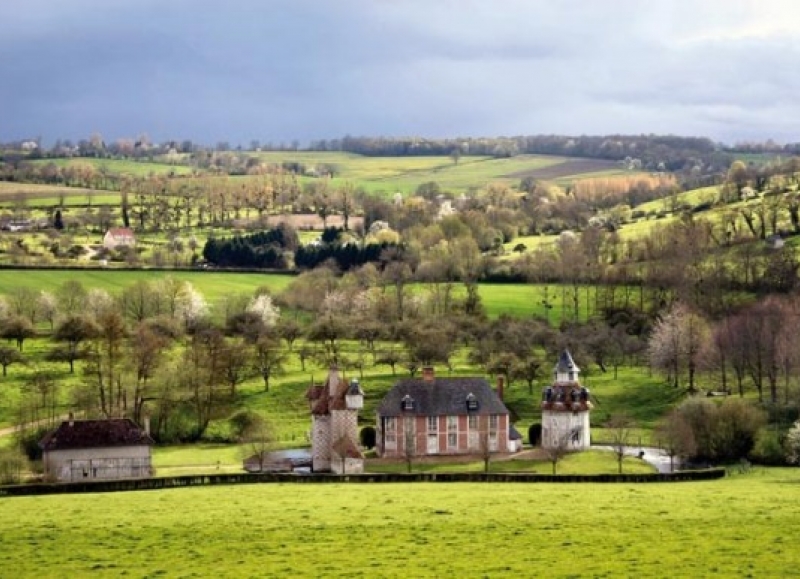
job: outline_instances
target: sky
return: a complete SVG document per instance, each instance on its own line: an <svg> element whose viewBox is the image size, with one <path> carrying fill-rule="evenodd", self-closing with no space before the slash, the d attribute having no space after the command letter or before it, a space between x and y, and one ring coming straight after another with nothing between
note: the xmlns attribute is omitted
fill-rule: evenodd
<svg viewBox="0 0 800 579"><path fill-rule="evenodd" d="M352 135L442 137L553 134L666 134L706 136L723 143L754 141L800 142L800 2L789 0L3 0L0 4L0 142L30 138L78 140L99 132L107 141L146 134L154 141L188 139L211 146L221 141L247 146L254 139L275 144Z"/></svg>

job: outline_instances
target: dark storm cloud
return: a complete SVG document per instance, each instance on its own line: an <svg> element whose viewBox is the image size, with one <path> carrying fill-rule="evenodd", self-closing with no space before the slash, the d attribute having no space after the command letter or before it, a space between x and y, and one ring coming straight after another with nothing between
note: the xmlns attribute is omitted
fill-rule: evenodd
<svg viewBox="0 0 800 579"><path fill-rule="evenodd" d="M790 28L800 11L790 2L707 1L599 2L588 0L479 2L466 0L345 1L282 1L230 0L225 2L133 0L30 0L0 4L0 140L33 136L81 138L96 130L111 139L146 132L156 139L189 138L208 143L291 140L341 136L345 134L441 136L558 133L663 132L706 135L728 141L750 138L800 140L800 113L794 99L799 87L792 70L800 55L799 35Z"/></svg>

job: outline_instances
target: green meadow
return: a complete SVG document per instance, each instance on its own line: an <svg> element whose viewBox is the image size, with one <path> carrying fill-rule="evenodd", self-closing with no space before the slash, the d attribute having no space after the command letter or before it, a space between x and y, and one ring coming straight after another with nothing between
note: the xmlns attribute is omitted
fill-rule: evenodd
<svg viewBox="0 0 800 579"><path fill-rule="evenodd" d="M175 279L189 282L204 295L209 303L217 303L227 296L235 294L245 294L252 295L257 288L265 286L275 293L282 291L295 276L287 274L248 273L190 271L172 271L168 272L147 270L129 271L118 271L98 269L74 270L43 270L19 269L17 270L0 270L0 294L8 294L20 287L52 291L65 282L70 281L80 281L87 289L96 288L103 289L113 294L119 294L126 287L140 281L157 281L169 276Z"/></svg>
<svg viewBox="0 0 800 579"><path fill-rule="evenodd" d="M90 200L92 205L119 204L119 193L104 190L75 187L69 187L61 185L45 185L0 181L0 205L10 208L21 202L31 206L44 207L50 207L59 205L63 194L65 206L76 205L88 205Z"/></svg>
<svg viewBox="0 0 800 579"><path fill-rule="evenodd" d="M54 290L66 281L79 281L88 289L97 287L118 295L125 287L140 281L156 281L170 276L176 279L189 282L213 304L232 294L252 294L258 287L267 286L275 295L284 290L295 277L290 274L222 272L216 271L156 271L152 270L116 271L112 269L38 270L21 268L0 270L0 295L12 293L16 288L24 287L39 290ZM554 284L549 285L519 284L487 284L479 285L481 299L489 318L496 318L504 314L514 317L538 316L544 318L549 317L551 323L558 324L567 312L571 298L571 288ZM586 292L592 290L595 286L580 286L580 309L582 318L586 316ZM412 284L413 292L424 292L428 290L426 284ZM456 283L456 296L463 292L463 286Z"/></svg>
<svg viewBox="0 0 800 579"><path fill-rule="evenodd" d="M103 170L110 174L129 175L140 177L146 177L150 175L187 175L192 173L194 169L186 165L171 164L143 161L116 159L104 159L82 158L68 159L61 158L57 159L41 159L32 162L36 164L47 165L51 163L59 167L65 167L77 164L87 163L93 166L98 170Z"/></svg>
<svg viewBox="0 0 800 579"><path fill-rule="evenodd" d="M794 577L800 561L793 539L800 535L800 471L793 469L760 469L718 481L640 484L489 484L485 483L351 484L262 484L116 493L9 498L0 500L0 574L14 578L82 576L103 577L513 577Z"/></svg>

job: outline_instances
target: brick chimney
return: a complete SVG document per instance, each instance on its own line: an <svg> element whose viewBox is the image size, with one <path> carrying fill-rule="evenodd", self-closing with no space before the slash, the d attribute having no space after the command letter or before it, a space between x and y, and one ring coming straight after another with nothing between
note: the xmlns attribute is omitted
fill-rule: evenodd
<svg viewBox="0 0 800 579"><path fill-rule="evenodd" d="M435 373L434 368L430 366L422 367L422 380L427 383L433 383L435 379Z"/></svg>
<svg viewBox="0 0 800 579"><path fill-rule="evenodd" d="M502 402L504 399L504 378L501 374L497 376L496 391L497 395Z"/></svg>

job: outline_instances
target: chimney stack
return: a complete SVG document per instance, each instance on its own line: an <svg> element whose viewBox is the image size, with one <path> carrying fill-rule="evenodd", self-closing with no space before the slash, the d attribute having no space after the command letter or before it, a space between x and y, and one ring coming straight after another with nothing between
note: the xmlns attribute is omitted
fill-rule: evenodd
<svg viewBox="0 0 800 579"><path fill-rule="evenodd" d="M435 375L434 368L430 366L422 367L422 378L424 382L429 383L433 383L435 379Z"/></svg>
<svg viewBox="0 0 800 579"><path fill-rule="evenodd" d="M74 425L74 416L73 412L69 412L68 417L68 423L69 427L73 427Z"/></svg>
<svg viewBox="0 0 800 579"><path fill-rule="evenodd" d="M144 416L142 420L143 420L143 429L146 435L150 436L150 417L148 416Z"/></svg>
<svg viewBox="0 0 800 579"><path fill-rule="evenodd" d="M496 392L500 400L504 402L504 378L502 375L498 375L497 379Z"/></svg>

